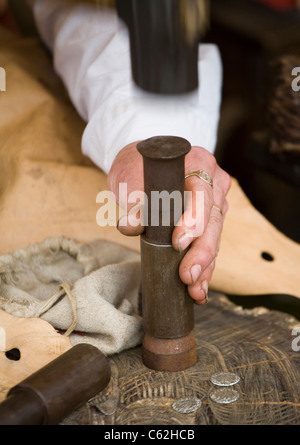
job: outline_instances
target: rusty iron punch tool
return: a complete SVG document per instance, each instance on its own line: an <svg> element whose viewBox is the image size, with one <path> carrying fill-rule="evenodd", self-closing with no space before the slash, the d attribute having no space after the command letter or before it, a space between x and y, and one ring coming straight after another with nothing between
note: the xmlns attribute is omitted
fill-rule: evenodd
<svg viewBox="0 0 300 445"><path fill-rule="evenodd" d="M142 346L142 353L143 363L151 369L163 371L180 371L192 366L197 362L196 349L196 342L193 334L194 320L194 303L188 292L187 287L180 279L178 269L184 254L175 250L172 245L172 234L176 223L184 211L184 191L185 187L184 170L184 160L191 147L189 142L183 138L171 136L157 136L139 143L136 148L143 157L144 179L144 191L147 198L147 209L148 220L141 238L142 303L143 321L145 333ZM169 194L169 209L164 209L161 201L157 204L157 192L162 196ZM151 224L154 214L159 210L159 217L156 224ZM164 224L165 211L169 212L169 224ZM178 192L181 197L180 208L178 213ZM156 194L155 200L153 192Z"/></svg>

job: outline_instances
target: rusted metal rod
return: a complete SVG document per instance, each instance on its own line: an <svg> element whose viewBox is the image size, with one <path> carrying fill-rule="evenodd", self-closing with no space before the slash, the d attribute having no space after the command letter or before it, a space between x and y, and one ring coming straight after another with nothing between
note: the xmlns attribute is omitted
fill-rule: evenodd
<svg viewBox="0 0 300 445"><path fill-rule="evenodd" d="M193 334L194 320L193 301L189 295L186 286L180 279L178 270L183 254L176 251L172 245L172 235L174 228L184 209L184 159L191 147L188 141L182 138L170 136L158 136L146 140L138 144L138 151L143 156L144 176L144 190L147 197L148 205L146 213L145 230L141 238L142 296L142 303L143 319L145 334L142 347L143 353L143 362L148 368L164 371L179 371L193 366L197 362L196 351L196 342ZM159 195L163 200L158 200Z"/></svg>
<svg viewBox="0 0 300 445"><path fill-rule="evenodd" d="M89 344L80 344L73 347L51 362L15 386L8 392L7 397L0 405L0 425L55 425L74 410L104 389L110 381L111 373L107 359L99 349Z"/></svg>

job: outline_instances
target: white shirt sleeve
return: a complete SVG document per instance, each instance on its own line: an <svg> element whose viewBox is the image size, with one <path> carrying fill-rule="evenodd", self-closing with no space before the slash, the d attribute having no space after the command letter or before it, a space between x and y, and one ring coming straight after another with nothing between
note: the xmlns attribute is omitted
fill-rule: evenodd
<svg viewBox="0 0 300 445"><path fill-rule="evenodd" d="M195 92L171 96L145 92L134 84L131 75L129 37L126 25L119 19L115 10L99 8L96 4L75 4L66 0L34 0L34 14L40 34L45 43L53 53L54 67L63 80L72 101L79 114L87 123L82 139L82 151L100 168L107 173L119 151L127 144L154 136L167 135L184 137L193 145L201 146L213 153L216 145L221 97L222 69L220 56L217 46L210 44L199 44L198 70L199 74L199 88Z"/></svg>

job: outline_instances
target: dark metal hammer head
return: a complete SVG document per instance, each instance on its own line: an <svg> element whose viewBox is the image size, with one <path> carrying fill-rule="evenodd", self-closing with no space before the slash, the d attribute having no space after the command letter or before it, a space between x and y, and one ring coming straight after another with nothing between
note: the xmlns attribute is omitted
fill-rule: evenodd
<svg viewBox="0 0 300 445"><path fill-rule="evenodd" d="M127 24L130 36L131 63L133 79L137 85L146 91L163 94L176 94L188 92L198 88L198 47L201 31L203 27L205 11L204 7L206 0L117 0L117 7L119 15Z"/></svg>

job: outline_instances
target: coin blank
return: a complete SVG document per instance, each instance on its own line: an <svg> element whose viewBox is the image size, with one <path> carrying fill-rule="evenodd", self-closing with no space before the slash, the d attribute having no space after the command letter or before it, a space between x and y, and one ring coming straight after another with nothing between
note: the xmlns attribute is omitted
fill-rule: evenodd
<svg viewBox="0 0 300 445"><path fill-rule="evenodd" d="M218 386L231 386L236 384L240 381L240 377L237 375L233 373L223 372L219 373L218 373L211 376L210 379L212 383Z"/></svg>
<svg viewBox="0 0 300 445"><path fill-rule="evenodd" d="M172 404L172 408L176 411L182 413L190 413L194 412L200 408L202 403L200 399L194 398L181 398L176 401Z"/></svg>
<svg viewBox="0 0 300 445"><path fill-rule="evenodd" d="M239 393L237 391L230 387L224 387L222 388L216 388L211 391L210 396L211 400L217 403L222 404L228 404L237 401L239 397Z"/></svg>

